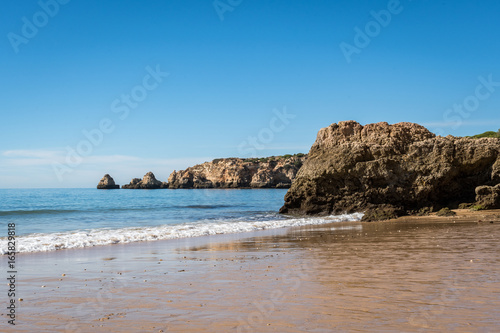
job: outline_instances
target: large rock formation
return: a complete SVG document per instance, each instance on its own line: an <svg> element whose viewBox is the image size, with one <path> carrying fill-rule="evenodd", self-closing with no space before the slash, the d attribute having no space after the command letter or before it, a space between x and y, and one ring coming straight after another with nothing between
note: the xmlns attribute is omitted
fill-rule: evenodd
<svg viewBox="0 0 500 333"><path fill-rule="evenodd" d="M123 189L154 189L167 188L167 183L163 182L157 180L152 172L148 172L143 178L142 180L138 178L134 178L129 184L125 185L122 186Z"/></svg>
<svg viewBox="0 0 500 333"><path fill-rule="evenodd" d="M175 171L169 176L168 183L169 188L275 188L289 188L298 171L307 157L303 154L292 155L288 155L277 157L271 157L259 159L255 158L251 159L232 158L216 159L211 162L207 162L179 171Z"/></svg>
<svg viewBox="0 0 500 333"><path fill-rule="evenodd" d="M344 121L320 130L305 163L285 197L285 203L279 212L294 214L325 214L366 211L370 219L385 218L398 215L436 210L445 207L455 207L460 203L475 201L475 188L482 185L493 186L500 182L500 140L496 138L473 139L449 136L445 137L436 136L420 125L411 123L401 123L390 125L384 122L363 126L354 121ZM490 190L480 190L477 196L489 195Z"/></svg>
<svg viewBox="0 0 500 333"><path fill-rule="evenodd" d="M119 185L116 185L113 178L108 174L105 174L104 176L99 182L97 186L97 189L119 189Z"/></svg>

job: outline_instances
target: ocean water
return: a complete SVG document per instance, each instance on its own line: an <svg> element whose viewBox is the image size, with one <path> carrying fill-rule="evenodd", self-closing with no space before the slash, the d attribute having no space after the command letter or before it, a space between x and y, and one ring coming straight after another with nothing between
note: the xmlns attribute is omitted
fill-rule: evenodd
<svg viewBox="0 0 500 333"><path fill-rule="evenodd" d="M339 221L355 221L361 218L363 214L355 214L324 217L296 218L281 215L277 213L283 202L286 189L248 189L142 190L54 189L0 189L0 252L4 255L7 251L7 235L9 223L15 223L17 252L34 252L142 241L148 241L260 230L265 229L304 225L329 223Z"/></svg>

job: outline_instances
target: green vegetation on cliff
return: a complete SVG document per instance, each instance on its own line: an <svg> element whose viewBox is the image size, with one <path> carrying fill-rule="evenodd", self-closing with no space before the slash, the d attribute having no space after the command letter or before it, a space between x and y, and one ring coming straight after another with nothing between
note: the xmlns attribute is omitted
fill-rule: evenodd
<svg viewBox="0 0 500 333"><path fill-rule="evenodd" d="M294 154L287 154L279 156L273 156L257 158L238 158L234 157L226 158L219 158L212 160L212 163L217 164L222 161L228 159L240 159L246 162L257 163L261 162L264 163L275 161L285 160L293 157L302 158L306 156L306 154L304 153L298 153ZM299 160L299 161L294 162L294 165L299 168L301 167L302 163L303 162Z"/></svg>
<svg viewBox="0 0 500 333"><path fill-rule="evenodd" d="M277 161L294 157L296 157L300 158L305 156L307 154L302 153L292 154L287 154L280 156L274 156L258 158L247 158L242 160L255 163L261 162L265 163L273 161ZM296 164L297 162L294 164L299 167L301 167Z"/></svg>
<svg viewBox="0 0 500 333"><path fill-rule="evenodd" d="M472 138L500 138L500 129L496 132L492 131L488 131L483 133L472 136Z"/></svg>

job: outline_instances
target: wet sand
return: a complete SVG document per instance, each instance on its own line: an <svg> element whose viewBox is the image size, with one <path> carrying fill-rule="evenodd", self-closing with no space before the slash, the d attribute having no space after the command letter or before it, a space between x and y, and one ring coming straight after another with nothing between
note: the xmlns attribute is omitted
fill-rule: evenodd
<svg viewBox="0 0 500 333"><path fill-rule="evenodd" d="M456 217L414 217L375 223L350 222L248 233L97 247L93 248L18 255L17 297L22 298L18 303L15 332L321 332L444 332L496 332L500 326L500 211L474 212L460 211ZM12 331L2 311L0 331Z"/></svg>

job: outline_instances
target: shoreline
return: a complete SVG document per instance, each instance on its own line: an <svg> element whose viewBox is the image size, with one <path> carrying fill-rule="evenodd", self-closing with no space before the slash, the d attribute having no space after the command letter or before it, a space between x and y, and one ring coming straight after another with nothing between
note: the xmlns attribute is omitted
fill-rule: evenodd
<svg viewBox="0 0 500 333"><path fill-rule="evenodd" d="M409 217L379 222L340 222L230 234L33 253L18 256L18 285L16 331L84 332L89 331L162 332L259 332L338 331L363 330L368 324L374 331L401 330L415 332L425 329L464 331L492 329L500 324L500 303L494 292L500 288L500 266L498 262L499 210L476 212L461 212L455 217ZM3 311L0 317L3 326L7 319ZM496 217L492 224L484 218Z"/></svg>
<svg viewBox="0 0 500 333"><path fill-rule="evenodd" d="M500 222L500 209L492 209L486 210L472 211L468 209L451 209L457 214L453 216L437 216L435 212L428 215L420 216L410 216L412 215L397 217L399 218L381 221L373 222L362 222L365 223L390 222L418 221L425 219L433 221L437 223L444 222L456 221L465 222L485 222L482 220L486 220L496 222Z"/></svg>
<svg viewBox="0 0 500 333"><path fill-rule="evenodd" d="M123 243L97 244L90 246L65 248L52 250L31 252L20 252L16 253L17 256L30 255L34 255L40 253L48 253L73 250L74 251L112 246L130 246L135 244L159 242L173 242L178 241L182 242L193 238L193 242L203 242L209 239L213 242L215 238L220 238L222 242L226 240L232 241L244 238L264 236L270 234L286 232L290 229L312 226L337 225L345 223L361 223L365 224L406 222L417 223L421 221L436 223L448 223L452 222L467 223L473 222L480 223L500 223L500 209L476 211L471 211L468 209L457 209L453 211L457 214L454 216L437 216L435 212L425 216L403 216L393 219L372 222L360 221L351 221L329 222L317 224L312 223L296 226L282 226L274 228L268 228L246 231L242 231L223 233L208 235L200 235L174 238L143 240L137 240ZM315 218L315 216L309 216L307 217L294 217L297 218ZM16 236L18 238L24 236Z"/></svg>
<svg viewBox="0 0 500 333"><path fill-rule="evenodd" d="M218 221L214 223L206 223L190 222L144 226L129 226L114 228L82 229L50 233L36 233L24 235L17 235L18 246L17 253L33 253L99 246L122 244L130 244L138 242L169 240L232 234L237 234L262 230L270 230L312 224L322 224L331 222L354 221L361 219L361 214L341 215L319 218L285 218L269 212L266 219L257 219ZM5 254L6 239L2 239L2 254Z"/></svg>

